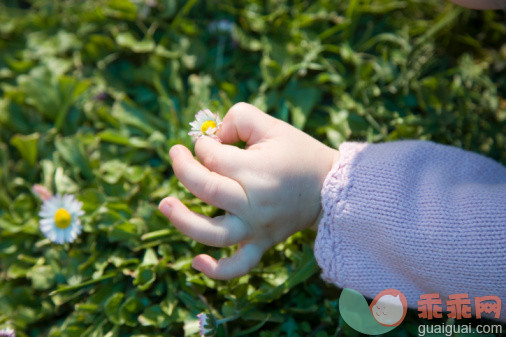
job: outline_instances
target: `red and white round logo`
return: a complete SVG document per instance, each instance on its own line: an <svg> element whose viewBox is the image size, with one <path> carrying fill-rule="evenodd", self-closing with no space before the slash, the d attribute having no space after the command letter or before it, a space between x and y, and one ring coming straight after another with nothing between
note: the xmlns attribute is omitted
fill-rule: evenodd
<svg viewBox="0 0 506 337"><path fill-rule="evenodd" d="M386 289L379 293L374 299L369 307L373 316L378 323L384 326L398 326L403 320L407 311L407 301L403 293L395 289Z"/></svg>

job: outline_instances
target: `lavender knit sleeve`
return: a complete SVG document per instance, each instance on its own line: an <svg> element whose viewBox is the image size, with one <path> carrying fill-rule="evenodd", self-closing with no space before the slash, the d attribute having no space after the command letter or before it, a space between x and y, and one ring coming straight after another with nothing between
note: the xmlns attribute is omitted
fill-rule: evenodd
<svg viewBox="0 0 506 337"><path fill-rule="evenodd" d="M421 294L439 293L444 305L450 294L468 293L472 304L475 297L491 295L499 296L502 301L501 320L506 320L506 167L483 156L456 148L425 141L398 141L380 144L345 142L340 147L340 159L328 174L322 190L323 217L319 224L314 250L317 261L322 269L322 278L343 288L353 288L371 299L388 287L397 289L405 294L409 307L416 309Z"/></svg>

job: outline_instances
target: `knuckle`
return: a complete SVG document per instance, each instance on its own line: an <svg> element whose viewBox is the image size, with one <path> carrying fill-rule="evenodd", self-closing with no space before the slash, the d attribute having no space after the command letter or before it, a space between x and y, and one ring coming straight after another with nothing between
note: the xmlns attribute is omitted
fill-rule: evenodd
<svg viewBox="0 0 506 337"><path fill-rule="evenodd" d="M215 167L217 161L216 159L216 155L214 152L210 151L204 154L206 155L201 155L202 159L202 164L208 168L211 169Z"/></svg>
<svg viewBox="0 0 506 337"><path fill-rule="evenodd" d="M217 181L216 181L214 172L211 172L211 177L205 181L203 188L204 195L210 200L216 199L219 195L220 187Z"/></svg>
<svg viewBox="0 0 506 337"><path fill-rule="evenodd" d="M243 102L239 102L239 103L234 104L229 110L227 114L228 115L233 118L239 117L252 106L247 103Z"/></svg>
<svg viewBox="0 0 506 337"><path fill-rule="evenodd" d="M214 241L215 241L217 247L226 247L230 245L229 241L227 237L223 232L219 231L217 232L216 232Z"/></svg>

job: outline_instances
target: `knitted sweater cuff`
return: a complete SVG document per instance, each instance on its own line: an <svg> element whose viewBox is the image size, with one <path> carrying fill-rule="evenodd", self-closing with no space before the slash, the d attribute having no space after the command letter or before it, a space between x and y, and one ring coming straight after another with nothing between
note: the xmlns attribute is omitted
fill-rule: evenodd
<svg viewBox="0 0 506 337"><path fill-rule="evenodd" d="M318 263L322 269L322 277L325 281L336 284L340 287L345 287L343 274L341 273L345 270L344 266L343 255L341 252L340 236L335 225L345 210L346 204L346 197L351 186L350 181L350 173L352 172L356 156L370 144L362 143L344 142L339 146L340 157L328 174L324 182L321 194L323 215L318 228L318 232L314 248L315 256Z"/></svg>
<svg viewBox="0 0 506 337"><path fill-rule="evenodd" d="M343 288L352 288L373 299L380 291L391 288L401 291L406 297L409 307L416 308L421 295L439 293L444 304L453 294L468 294L470 299L487 296L499 296L503 300L501 320L506 320L506 252L504 244L506 240L506 168L486 157L456 148L425 141L406 140L379 144L345 142L339 147L340 158L327 175L321 193L323 215L319 224L314 249L316 259L322 270L322 279Z"/></svg>

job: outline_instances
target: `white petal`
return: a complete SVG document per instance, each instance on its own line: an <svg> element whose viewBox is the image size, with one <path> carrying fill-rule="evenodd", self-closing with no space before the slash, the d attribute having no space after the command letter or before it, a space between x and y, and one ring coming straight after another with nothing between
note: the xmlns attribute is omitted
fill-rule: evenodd
<svg viewBox="0 0 506 337"><path fill-rule="evenodd" d="M205 121L207 117L205 113L203 111L199 111L196 115L195 117L196 121L201 123Z"/></svg>
<svg viewBox="0 0 506 337"><path fill-rule="evenodd" d="M57 237L56 230L55 232L54 228L53 226L50 230L44 231L43 232L44 235L53 242L56 242Z"/></svg>
<svg viewBox="0 0 506 337"><path fill-rule="evenodd" d="M76 236L80 234L81 234L82 230L82 227L80 223L74 227L73 230Z"/></svg>
<svg viewBox="0 0 506 337"><path fill-rule="evenodd" d="M41 211L37 214L42 218L53 218L55 213L56 213L57 209L41 209Z"/></svg>
<svg viewBox="0 0 506 337"><path fill-rule="evenodd" d="M64 233L65 231L61 229L56 229L57 237L57 243L61 243L60 244L64 242L65 241L65 237Z"/></svg>
<svg viewBox="0 0 506 337"><path fill-rule="evenodd" d="M53 218L44 218L39 221L40 227L49 228L56 226Z"/></svg>
<svg viewBox="0 0 506 337"><path fill-rule="evenodd" d="M213 120L215 119L215 115L208 109L205 109L204 112L208 119L213 119Z"/></svg>
<svg viewBox="0 0 506 337"><path fill-rule="evenodd" d="M71 242L73 241L75 237L73 237L72 232L72 227L70 226L63 231L62 230L63 236L63 241L66 242Z"/></svg>
<svg viewBox="0 0 506 337"><path fill-rule="evenodd" d="M50 216L54 216L54 214L59 208L58 202L56 198L51 198L43 203L41 207L41 209L39 213L39 216L44 217Z"/></svg>
<svg viewBox="0 0 506 337"><path fill-rule="evenodd" d="M208 128L205 132L206 135L210 135L214 134L217 129L215 128Z"/></svg>
<svg viewBox="0 0 506 337"><path fill-rule="evenodd" d="M67 205L66 209L69 213L73 214L78 213L81 209L82 207L82 203L75 201Z"/></svg>

